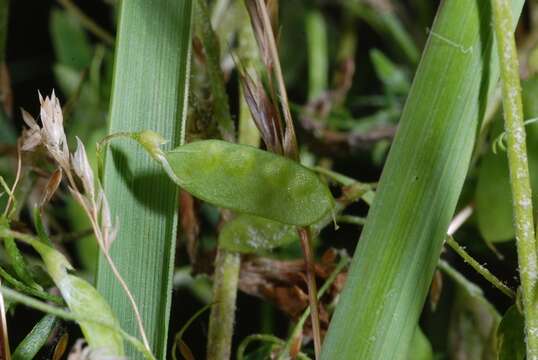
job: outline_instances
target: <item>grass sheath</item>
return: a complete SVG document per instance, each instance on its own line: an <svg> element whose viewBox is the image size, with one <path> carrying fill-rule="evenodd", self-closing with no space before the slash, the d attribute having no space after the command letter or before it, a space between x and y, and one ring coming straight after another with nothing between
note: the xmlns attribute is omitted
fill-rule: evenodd
<svg viewBox="0 0 538 360"><path fill-rule="evenodd" d="M526 349L528 359L538 359L538 304L535 294L538 276L535 231L534 233L533 213L529 170L527 157L526 136L524 122L519 69L519 64L514 36L511 2L504 0L492 0L494 17L494 26L497 42L498 55L500 62L504 118L507 142L507 151L510 174L510 181L512 193L513 213L521 283L524 315L525 319Z"/></svg>
<svg viewBox="0 0 538 360"><path fill-rule="evenodd" d="M492 9L489 1L450 0L441 3L403 111L399 126L381 177L376 197L361 235L345 286L328 331L322 350L322 359L400 359L405 357L427 294L449 223L455 209L468 168L479 121L483 118L488 100L498 80L499 68L493 45L493 34L491 29ZM523 0L511 1L514 18L518 19L523 4Z"/></svg>
<svg viewBox="0 0 538 360"><path fill-rule="evenodd" d="M175 247L177 212L177 188L151 159L133 143L120 142L109 147L105 164L103 182L113 215L119 218L119 233L109 252L130 289L136 302L141 305L141 314L152 349L158 358L166 358L166 350L170 303L172 271ZM149 2L140 0L122 2L116 44L115 67L110 114L110 133L151 129L163 134L171 140L170 146L174 147L181 144L184 134L191 37L191 1L160 0ZM120 319L122 328L131 333L137 332L130 305L106 263L101 255L97 278L97 288L108 301ZM129 358L140 359L140 355L131 347L126 350ZM156 93L149 89L160 89Z"/></svg>

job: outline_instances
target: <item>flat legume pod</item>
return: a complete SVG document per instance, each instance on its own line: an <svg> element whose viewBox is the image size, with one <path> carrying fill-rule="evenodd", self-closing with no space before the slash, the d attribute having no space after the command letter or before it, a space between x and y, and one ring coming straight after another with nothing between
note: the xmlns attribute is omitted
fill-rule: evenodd
<svg viewBox="0 0 538 360"><path fill-rule="evenodd" d="M270 219L292 225L304 226L312 224L332 210L333 199L328 188L312 171L289 159L249 146L230 143L218 140L204 140L185 145L164 153L165 157L176 177L175 182L193 195L214 205Z"/></svg>

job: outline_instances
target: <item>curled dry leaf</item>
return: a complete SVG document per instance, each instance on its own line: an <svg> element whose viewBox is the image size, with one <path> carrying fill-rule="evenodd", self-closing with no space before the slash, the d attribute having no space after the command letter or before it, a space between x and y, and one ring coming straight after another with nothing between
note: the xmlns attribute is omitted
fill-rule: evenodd
<svg viewBox="0 0 538 360"><path fill-rule="evenodd" d="M272 303L294 321L298 319L309 304L307 289L304 260L279 260L256 257L247 257L242 261L240 274L239 289L247 294L261 298ZM326 332L329 322L329 315L327 308L343 288L347 273L339 274L319 303L320 313L320 322L322 334ZM334 250L328 250L323 256L320 262L315 263L315 269L316 279L321 283L330 275L336 265L335 261L336 257ZM310 337L312 332L310 322L306 322L303 335Z"/></svg>

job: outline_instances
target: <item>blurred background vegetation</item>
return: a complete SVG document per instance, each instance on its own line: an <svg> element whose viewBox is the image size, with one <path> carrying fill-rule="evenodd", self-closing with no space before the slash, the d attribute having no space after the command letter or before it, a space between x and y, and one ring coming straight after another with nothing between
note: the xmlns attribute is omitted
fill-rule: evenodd
<svg viewBox="0 0 538 360"><path fill-rule="evenodd" d="M281 60L300 143L303 163L326 167L363 182L377 182L431 24L439 2L427 0L392 1L388 0L288 0L279 3L278 34ZM3 103L0 122L0 174L11 183L16 163L15 141L22 128L19 106L34 114L38 113L37 91L47 94L54 88L64 105L65 127L71 144L76 135L83 140L95 166L94 143L105 135L113 74L114 46L118 1L13 1L1 0L2 5L9 4L7 35L5 54L9 82L4 71L0 85ZM474 216L457 232L457 239L473 256L514 289L518 283L508 172L505 153L500 148L495 155L491 146L502 130L498 96L490 109L480 134L459 207L472 206ZM485 281L449 249L441 256L448 264L482 289L483 294L472 293L444 273L436 274L431 296L424 308L420 323L427 340L424 358L489 359L491 332L512 301ZM211 287L209 278L216 240L217 211L210 206L197 203L195 208L200 226L196 239L199 246L198 261L193 269L185 245L192 241L183 236L178 241L170 333L175 333L199 309L211 300ZM271 276L286 276L281 274L264 274L267 288L265 293L239 291L234 339L234 349L251 333L268 333L286 339L291 324L298 316L296 300L279 297L278 287L298 286L289 279L275 281ZM47 222L57 242L70 256L77 269L88 279L93 279L97 256L95 242L89 234L87 220L72 198L61 192L48 209ZM239 81L231 51L242 57L249 53L237 35L248 30L249 22L240 1L216 0L209 2L213 24L219 37L222 63L233 119L237 120L240 109ZM525 118L538 117L538 2L529 0L517 31L522 68ZM194 31L188 138L208 137L215 127L203 59L197 52L197 39ZM342 223L337 231L329 225L316 242L316 254L319 259L330 248L345 249L352 255L360 233L360 225ZM40 317L36 311L13 307L8 317L12 347L20 342ZM207 314L193 323L183 338L197 358L204 356L207 333ZM530 167L534 189L538 188L538 126L527 127ZM292 260L301 258L300 245L296 243L260 255L268 259ZM20 186L27 200L39 195L45 180L36 175ZM368 206L358 202L345 211L356 220L366 215ZM263 358L264 346L256 344L248 348ZM76 326L63 325L71 334L71 342L78 337ZM0 251L0 264L9 269L5 254ZM31 217L26 208L20 216L23 223ZM46 359L54 343L40 353Z"/></svg>

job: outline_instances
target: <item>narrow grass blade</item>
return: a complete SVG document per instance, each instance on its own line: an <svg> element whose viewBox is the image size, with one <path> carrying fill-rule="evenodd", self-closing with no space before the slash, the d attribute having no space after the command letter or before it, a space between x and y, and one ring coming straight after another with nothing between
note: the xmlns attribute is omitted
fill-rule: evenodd
<svg viewBox="0 0 538 360"><path fill-rule="evenodd" d="M45 315L33 328L29 334L20 342L12 356L12 360L28 360L33 359L46 342L54 328L58 323L57 318L53 315Z"/></svg>
<svg viewBox="0 0 538 360"><path fill-rule="evenodd" d="M166 359L166 347L171 297L171 284L176 234L177 188L135 143L119 142L109 148L105 165L103 182L113 215L119 218L119 234L111 248L111 254L139 306L151 347L158 358ZM122 2L118 34L110 116L110 133L150 129L160 133L170 140L170 148L179 145L184 137L184 124L188 86L188 74L190 54L192 4L190 0L159 0L153 1L131 0ZM97 288L105 296L120 319L122 328L129 333L138 334L138 329L133 312L123 291L112 274L106 262L101 257L98 271ZM141 359L131 346L126 350L130 359Z"/></svg>
<svg viewBox="0 0 538 360"><path fill-rule="evenodd" d="M454 211L467 172L479 120L483 117L489 96L498 79L499 68L494 49L491 25L492 13L489 1L450 0L442 2L435 21L402 116L399 129L390 152L367 223L362 233L344 291L335 313L324 344L322 359L400 359L407 354L401 351L410 344L432 277L449 223ZM512 1L514 18L520 16L523 0Z"/></svg>

